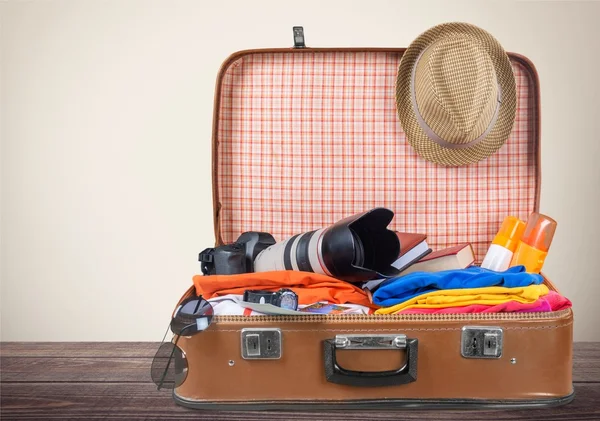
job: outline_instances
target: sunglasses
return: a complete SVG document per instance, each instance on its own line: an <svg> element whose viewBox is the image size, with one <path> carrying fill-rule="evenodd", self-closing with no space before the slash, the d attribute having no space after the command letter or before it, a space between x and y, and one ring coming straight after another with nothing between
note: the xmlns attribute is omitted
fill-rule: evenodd
<svg viewBox="0 0 600 421"><path fill-rule="evenodd" d="M185 354L177 345L180 337L185 336L192 336L205 330L210 326L214 313L213 308L210 303L201 296L195 296L184 299L175 310L173 314L172 319L160 345L153 359L151 367L151 378L158 388L173 389L181 385L186 378L188 369ZM169 329L176 337L175 342L165 342Z"/></svg>

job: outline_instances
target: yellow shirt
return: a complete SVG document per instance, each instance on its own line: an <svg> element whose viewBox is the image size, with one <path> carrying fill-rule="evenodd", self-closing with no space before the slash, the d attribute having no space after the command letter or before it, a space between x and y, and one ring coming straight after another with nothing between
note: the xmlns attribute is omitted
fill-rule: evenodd
<svg viewBox="0 0 600 421"><path fill-rule="evenodd" d="M541 284L522 287L507 288L505 287L489 287L465 289L453 289L433 291L412 298L408 300L390 307L381 308L375 311L375 314L391 314L403 310L415 308L436 308L459 307L475 304L490 305L495 305L504 303L508 301L516 301L522 303L532 303L542 296L548 294L549 291L546 285Z"/></svg>

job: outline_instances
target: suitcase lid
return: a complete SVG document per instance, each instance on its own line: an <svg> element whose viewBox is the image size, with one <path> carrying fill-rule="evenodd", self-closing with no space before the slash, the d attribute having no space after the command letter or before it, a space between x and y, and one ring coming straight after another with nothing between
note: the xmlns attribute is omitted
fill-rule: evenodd
<svg viewBox="0 0 600 421"><path fill-rule="evenodd" d="M521 55L509 53L516 80L518 104L514 126L510 137L497 153L476 164L463 167L442 167L419 158L407 142L396 113L395 84L399 62L405 49L364 48L360 49L295 48L239 51L223 63L217 78L213 125L213 197L216 244L231 243L244 231L263 231L271 233L278 241L296 234L327 226L343 218L381 205L396 212L390 228L399 231L427 234L428 245L435 250L466 242L471 243L478 262L482 260L504 217L510 214L526 220L530 212L538 210L540 185L539 159L539 92L537 72L531 62Z"/></svg>

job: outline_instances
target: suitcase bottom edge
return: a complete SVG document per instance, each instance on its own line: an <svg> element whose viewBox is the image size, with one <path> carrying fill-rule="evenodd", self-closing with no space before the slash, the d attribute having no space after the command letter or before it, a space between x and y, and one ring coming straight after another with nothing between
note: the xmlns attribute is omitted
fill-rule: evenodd
<svg viewBox="0 0 600 421"><path fill-rule="evenodd" d="M330 401L326 400L305 400L249 401L230 401L214 402L190 400L180 397L173 392L173 398L177 404L189 408L195 409L229 411L291 411L300 412L338 410L383 410L410 409L462 409L466 410L475 409L517 409L551 407L561 406L572 402L575 396L574 389L570 394L562 397L523 400L519 399L501 400L469 399L379 399Z"/></svg>

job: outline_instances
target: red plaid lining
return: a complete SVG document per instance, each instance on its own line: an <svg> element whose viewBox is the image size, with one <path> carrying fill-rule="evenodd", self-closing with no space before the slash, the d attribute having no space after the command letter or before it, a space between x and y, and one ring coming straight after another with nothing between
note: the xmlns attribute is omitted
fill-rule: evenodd
<svg viewBox="0 0 600 421"><path fill-rule="evenodd" d="M398 52L298 52L249 54L235 61L226 71L223 78L219 114L217 164L218 200L220 204L220 231L224 242L233 242L244 230L267 231L279 241L295 234L326 226L344 217L379 206L387 207L396 213L391 229L428 234L428 244L435 250L464 242L472 243L478 262L482 259L503 218L510 213L525 220L534 207L537 181L536 162L534 94L526 68L513 61L519 103L513 133L499 152L478 164L465 167L446 168L425 161L417 155L406 141L396 113L395 98L395 82L400 56Z"/></svg>

